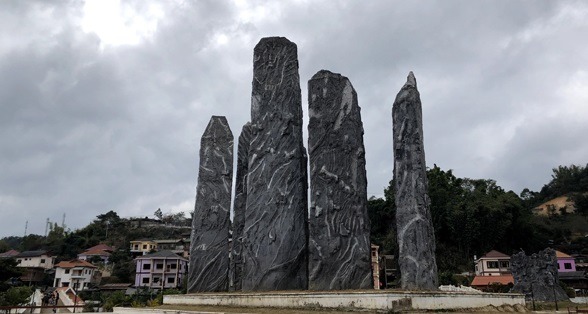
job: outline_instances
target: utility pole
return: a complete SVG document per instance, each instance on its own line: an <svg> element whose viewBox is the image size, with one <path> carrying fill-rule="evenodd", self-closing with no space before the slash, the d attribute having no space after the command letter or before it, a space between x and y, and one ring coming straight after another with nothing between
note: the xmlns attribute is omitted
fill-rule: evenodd
<svg viewBox="0 0 588 314"><path fill-rule="evenodd" d="M25 223L24 235L26 238L27 233L28 223L28 219Z"/></svg>

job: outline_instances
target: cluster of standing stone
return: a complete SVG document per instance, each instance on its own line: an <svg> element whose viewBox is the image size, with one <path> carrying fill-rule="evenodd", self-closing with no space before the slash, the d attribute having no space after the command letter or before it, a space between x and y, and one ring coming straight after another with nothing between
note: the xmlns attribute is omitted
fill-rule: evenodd
<svg viewBox="0 0 588 314"><path fill-rule="evenodd" d="M238 141L232 243L229 245L229 216L233 161L233 137L225 117L213 117L202 138L200 153L200 166L190 252L189 292L364 289L372 287L369 220L367 212L367 186L362 122L356 92L348 78L322 69L308 82L310 190L308 186L307 155L303 144L301 95L296 45L283 37L262 38L254 50L251 119L243 128ZM416 84L411 74L413 85L402 89L394 105L404 108L394 119L404 127L397 136L402 144L396 144L397 132L395 125L395 167L401 167L399 172L395 171L396 182L413 183L416 187L402 190L404 198L396 195L398 205L407 207L400 216L398 228L403 230L401 254L405 253L413 264L400 263L404 288L436 290L436 267L434 257L434 244L427 197L420 106ZM403 155L396 155L398 148L406 144L410 146ZM310 193L310 213L307 205Z"/></svg>
<svg viewBox="0 0 588 314"><path fill-rule="evenodd" d="M567 294L561 287L559 283L557 264L557 259L555 250L549 248L529 256L522 252L517 253L511 256L510 267L514 281L512 292L516 292L528 294L532 294L534 299L540 301L568 300Z"/></svg>

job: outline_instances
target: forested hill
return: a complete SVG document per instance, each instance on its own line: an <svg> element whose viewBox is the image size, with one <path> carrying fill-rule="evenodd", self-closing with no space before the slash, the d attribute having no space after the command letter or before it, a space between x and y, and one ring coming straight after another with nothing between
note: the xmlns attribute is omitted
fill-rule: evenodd
<svg viewBox="0 0 588 314"><path fill-rule="evenodd" d="M588 223L586 217L588 210L586 199L588 190L588 166L563 166L553 169L552 180L543 187L539 193L524 189L520 195L512 191L506 191L493 180L481 179L457 178L450 170L444 171L436 165L427 171L431 209L437 244L437 261L440 272L454 272L473 271L473 255L480 256L493 249L509 254L523 250L529 253L538 251L547 247L553 247L569 254L576 253L588 253L588 241L584 237L588 232ZM384 253L396 254L395 211L393 185L393 181L384 192L385 198L369 198L368 205L371 222L372 242L381 245ZM545 217L533 215L532 209L547 200L562 195L568 196L576 202L577 214L570 213Z"/></svg>

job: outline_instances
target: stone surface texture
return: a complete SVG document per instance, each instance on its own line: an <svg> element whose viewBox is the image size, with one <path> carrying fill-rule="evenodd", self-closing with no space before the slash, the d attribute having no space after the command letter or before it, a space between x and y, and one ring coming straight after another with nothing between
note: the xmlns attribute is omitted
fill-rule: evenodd
<svg viewBox="0 0 588 314"><path fill-rule="evenodd" d="M199 173L196 194L196 202L192 225L188 292L219 292L228 290L229 250L228 252L233 164L233 136L225 117L213 115L201 139Z"/></svg>
<svg viewBox="0 0 588 314"><path fill-rule="evenodd" d="M248 152L251 139L251 125L248 121L243 127L238 140L238 147L236 169L235 195L233 207L234 214L233 218L231 259L230 264L230 275L229 286L231 291L241 291L242 287L241 283L243 266L242 255L242 241L245 218L246 203L247 197L247 183L248 161Z"/></svg>
<svg viewBox="0 0 588 314"><path fill-rule="evenodd" d="M285 38L272 37L261 39L254 49L254 64L252 90L251 127L252 135L248 155L247 196L243 237L242 258L244 263L242 286L243 291L307 289L308 275L307 250L308 235L307 216L307 163L302 134L302 110L296 45Z"/></svg>
<svg viewBox="0 0 588 314"><path fill-rule="evenodd" d="M428 185L426 171L422 121L422 107L415 77L411 71L406 83L397 95L392 109L393 124L394 174L397 229L397 239L399 246L399 267L401 274L401 288L407 290L438 290L438 281L435 254L435 239L430 210L430 202L427 192Z"/></svg>
<svg viewBox="0 0 588 314"><path fill-rule="evenodd" d="M540 301L554 301L554 298L559 301L568 299L567 295L559 284L559 280L557 266L557 259L555 250L549 248L529 256L522 252L511 255L510 267L514 280L514 285L511 292L526 293L533 293L534 299Z"/></svg>
<svg viewBox="0 0 588 314"><path fill-rule="evenodd" d="M310 163L311 201L309 223L309 290L369 289L372 285L369 218L367 211L367 183L365 165L365 153L363 139L363 127L356 92L347 77L321 69L308 83L309 112L308 141Z"/></svg>

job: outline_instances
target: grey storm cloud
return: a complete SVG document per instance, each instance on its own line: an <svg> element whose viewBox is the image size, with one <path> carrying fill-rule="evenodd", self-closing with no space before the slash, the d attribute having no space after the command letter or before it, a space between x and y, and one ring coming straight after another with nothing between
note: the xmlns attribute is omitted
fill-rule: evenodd
<svg viewBox="0 0 588 314"><path fill-rule="evenodd" d="M304 112L307 116L306 81L316 72L324 68L348 76L357 92L364 125L368 178L368 194L380 196L392 177L391 106L409 71L415 72L423 104L427 164L453 170L457 176L495 179L500 186L519 192L526 187L536 191L549 180L553 166L588 162L588 148L582 144L588 129L588 46L581 41L588 32L588 5L580 1L475 1L434 1L424 2L378 1L300 1L255 1L93 1L94 7L115 4L124 20L120 23L107 14L99 18L103 26L132 25L149 29L127 43L112 43L98 31L84 27L91 1L0 1L0 213L0 236L23 235L25 221L29 221L29 233L43 234L46 217L58 223L65 212L69 229L83 227L99 214L115 209L122 217L151 215L158 207L166 212L191 211L194 205L199 140L211 115L226 115L234 133L249 119L252 72L252 49L262 36L284 36L298 44ZM126 29L114 29L123 36Z"/></svg>

